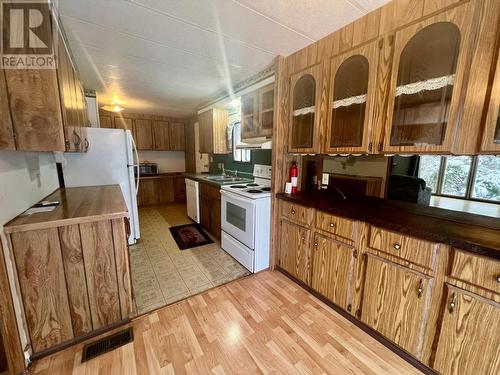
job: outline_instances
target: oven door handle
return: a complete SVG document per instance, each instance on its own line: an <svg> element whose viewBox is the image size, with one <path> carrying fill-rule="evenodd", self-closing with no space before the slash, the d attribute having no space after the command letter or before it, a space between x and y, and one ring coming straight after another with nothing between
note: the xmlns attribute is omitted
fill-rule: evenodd
<svg viewBox="0 0 500 375"><path fill-rule="evenodd" d="M249 204L253 207L255 207L255 204L254 200L246 198L243 198L234 193L223 190L221 190L221 194L223 198L225 195L225 197L234 201L236 201L244 203L248 205Z"/></svg>

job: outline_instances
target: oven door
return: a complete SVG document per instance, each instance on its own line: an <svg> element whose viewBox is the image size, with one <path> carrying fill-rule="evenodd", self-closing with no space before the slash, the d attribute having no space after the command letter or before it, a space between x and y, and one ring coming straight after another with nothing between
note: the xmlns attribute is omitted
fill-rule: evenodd
<svg viewBox="0 0 500 375"><path fill-rule="evenodd" d="M254 249L255 208L255 202L251 199L245 198L230 192L221 189L221 224L222 230L241 242L251 249Z"/></svg>

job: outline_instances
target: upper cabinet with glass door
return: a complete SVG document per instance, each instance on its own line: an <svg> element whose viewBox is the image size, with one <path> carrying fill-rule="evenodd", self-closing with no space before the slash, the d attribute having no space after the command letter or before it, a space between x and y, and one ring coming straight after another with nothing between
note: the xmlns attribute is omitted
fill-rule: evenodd
<svg viewBox="0 0 500 375"><path fill-rule="evenodd" d="M378 61L378 51L377 40L367 45L331 59L331 90L329 98L329 115L325 140L325 153L348 152L372 152L372 145L370 138L373 130L373 112L375 96Z"/></svg>
<svg viewBox="0 0 500 375"><path fill-rule="evenodd" d="M290 107L289 149L289 152L310 153L317 153L321 152L320 137L320 129L321 127L320 118L322 79L322 64L318 64L301 72L291 76Z"/></svg>
<svg viewBox="0 0 500 375"><path fill-rule="evenodd" d="M469 3L442 13L396 32L395 38L393 64L387 108L388 112L385 133L384 152L450 152L457 125L463 76L466 69L464 60L469 48L467 35L470 31L471 19L469 12Z"/></svg>
<svg viewBox="0 0 500 375"><path fill-rule="evenodd" d="M241 97L241 139L248 139L258 137L259 130L259 126L258 109L259 109L258 100L259 99L257 90L252 92Z"/></svg>
<svg viewBox="0 0 500 375"><path fill-rule="evenodd" d="M487 112L486 120L481 148L481 152L498 153L500 152L500 55L497 59L496 69L489 102Z"/></svg>

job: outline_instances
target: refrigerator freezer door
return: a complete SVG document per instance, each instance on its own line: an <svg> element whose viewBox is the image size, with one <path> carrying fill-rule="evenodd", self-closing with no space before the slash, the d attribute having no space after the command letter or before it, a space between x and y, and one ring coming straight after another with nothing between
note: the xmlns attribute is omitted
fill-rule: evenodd
<svg viewBox="0 0 500 375"><path fill-rule="evenodd" d="M128 155L132 153L128 141L126 131L119 129L87 128L87 136L90 145L87 153L66 153L65 156L66 161L63 166L64 179L66 187L90 186L119 184L125 199L128 209L131 222L131 235L128 242L134 244L139 235L138 229L139 227L137 203L135 195L135 181L133 169L128 167L130 160Z"/></svg>

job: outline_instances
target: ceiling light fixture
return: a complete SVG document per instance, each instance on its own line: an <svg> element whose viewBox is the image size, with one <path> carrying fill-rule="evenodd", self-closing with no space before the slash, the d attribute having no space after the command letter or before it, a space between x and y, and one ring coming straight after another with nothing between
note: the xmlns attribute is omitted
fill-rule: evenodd
<svg viewBox="0 0 500 375"><path fill-rule="evenodd" d="M112 104L110 105L106 105L102 107L101 108L106 111L113 112L118 113L116 112L120 112L124 110L124 108L117 104Z"/></svg>

